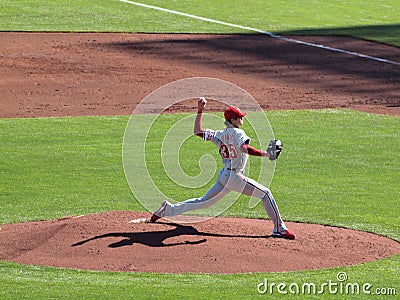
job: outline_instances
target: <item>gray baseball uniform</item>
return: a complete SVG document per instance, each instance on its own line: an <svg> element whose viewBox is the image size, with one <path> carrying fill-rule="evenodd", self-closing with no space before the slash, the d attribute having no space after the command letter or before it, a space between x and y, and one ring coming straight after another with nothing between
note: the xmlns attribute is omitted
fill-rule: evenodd
<svg viewBox="0 0 400 300"><path fill-rule="evenodd" d="M260 184L254 180L243 175L244 170L248 159L248 154L242 151L242 144L250 144L250 139L242 129L237 128L226 122L226 129L214 131L209 129L205 129L203 135L203 140L213 142L219 149L224 166L220 171L216 182L202 197L190 199L174 204L166 201L164 215L167 216L175 216L193 210L207 208L221 199L229 192L233 191L261 199L266 212L274 225L273 233L287 229L281 218L278 208L272 195L269 189Z"/></svg>

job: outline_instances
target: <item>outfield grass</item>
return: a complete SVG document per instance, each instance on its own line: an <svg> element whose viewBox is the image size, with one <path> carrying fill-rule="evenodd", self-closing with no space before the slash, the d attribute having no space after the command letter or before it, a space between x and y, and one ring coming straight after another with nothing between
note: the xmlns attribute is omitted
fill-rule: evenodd
<svg viewBox="0 0 400 300"><path fill-rule="evenodd" d="M207 0L179 1L169 0L149 1L139 1L139 2L221 21L282 34L307 35L348 35L400 46L400 2L396 0L357 0L347 1L343 0L333 1L326 0L276 1L255 0L251 1L237 1L232 6L232 1L220 0ZM2 0L0 16L0 31L36 31L119 32L182 33L253 33L245 30L193 19L124 3L116 0L84 1L68 1L64 0L44 1L21 0L17 1L7 0Z"/></svg>
<svg viewBox="0 0 400 300"><path fill-rule="evenodd" d="M398 117L376 115L346 110L332 110L316 111L270 111L268 116L276 135L284 141L285 148L278 162L275 176L271 188L275 195L285 220L328 224L370 231L400 240L398 190L400 163L398 158L400 124ZM122 170L121 151L123 135L128 116L115 117L80 117L21 119L0 119L0 163L2 167L0 193L0 223L5 223L56 218L61 216L123 209L142 210L130 192ZM235 275L194 275L190 274L172 275L137 273L117 273L79 271L40 267L26 266L0 261L0 297L5 299L26 298L131 298L162 297L166 299L187 298L206 299L267 297L257 293L257 285L267 277L269 281L292 283L312 282L318 285L334 279L339 271L346 271L350 281L361 283L368 282L377 287L400 287L400 255L391 258L351 267L314 271L279 273L262 273ZM181 153L181 163L187 166L204 151L216 152L212 145L198 140L189 141ZM248 197L244 197L225 213L226 215L257 218L266 215L260 205L253 209L248 208ZM192 196L194 191L165 183L168 179L160 176L160 189L167 189L171 196L181 199ZM160 140L167 127L186 115L167 115L154 127L161 128L148 142ZM210 185L195 190L199 195ZM160 164L157 160L148 160L149 164ZM340 300L344 295L329 295ZM193 174L197 172L196 168L188 168Z"/></svg>
<svg viewBox="0 0 400 300"><path fill-rule="evenodd" d="M108 211L119 207L124 209L139 208L132 203L132 198L128 187L125 181L121 161L121 144L126 118L120 118L93 118L8 119L1 119L1 137L0 152L2 172L2 184L0 188L0 195L2 210L0 223L17 222L32 220L41 220L79 213L85 214L98 211Z"/></svg>

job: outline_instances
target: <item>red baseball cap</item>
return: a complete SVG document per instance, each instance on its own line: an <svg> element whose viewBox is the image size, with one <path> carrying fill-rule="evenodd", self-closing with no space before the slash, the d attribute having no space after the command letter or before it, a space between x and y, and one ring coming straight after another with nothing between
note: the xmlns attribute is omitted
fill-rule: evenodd
<svg viewBox="0 0 400 300"><path fill-rule="evenodd" d="M227 108L224 113L224 116L226 120L230 120L235 118L242 117L246 116L247 113L246 112L242 112L238 107L232 106L228 108Z"/></svg>

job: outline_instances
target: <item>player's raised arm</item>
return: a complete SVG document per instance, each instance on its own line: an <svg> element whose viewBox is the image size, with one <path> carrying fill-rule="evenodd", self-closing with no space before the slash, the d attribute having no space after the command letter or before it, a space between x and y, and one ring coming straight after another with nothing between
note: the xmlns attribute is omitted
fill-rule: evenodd
<svg viewBox="0 0 400 300"><path fill-rule="evenodd" d="M207 102L205 98L204 99L203 97L198 100L198 112L195 120L194 127L194 134L202 138L203 138L204 128L203 130L202 123L202 113L205 108Z"/></svg>

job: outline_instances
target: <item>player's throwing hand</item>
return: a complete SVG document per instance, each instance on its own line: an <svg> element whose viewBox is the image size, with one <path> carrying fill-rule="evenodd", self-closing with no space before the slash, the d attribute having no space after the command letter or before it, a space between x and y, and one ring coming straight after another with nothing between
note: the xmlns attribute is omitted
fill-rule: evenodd
<svg viewBox="0 0 400 300"><path fill-rule="evenodd" d="M207 101L204 97L200 97L202 98L199 98L198 103L198 109L199 113L200 111L202 112L204 110L207 103Z"/></svg>

